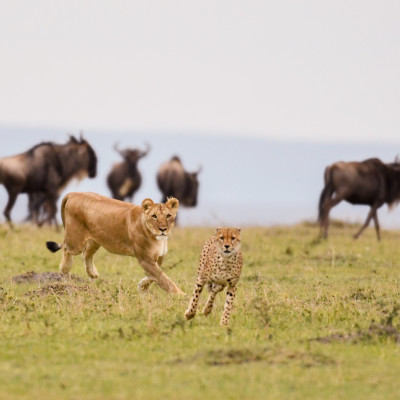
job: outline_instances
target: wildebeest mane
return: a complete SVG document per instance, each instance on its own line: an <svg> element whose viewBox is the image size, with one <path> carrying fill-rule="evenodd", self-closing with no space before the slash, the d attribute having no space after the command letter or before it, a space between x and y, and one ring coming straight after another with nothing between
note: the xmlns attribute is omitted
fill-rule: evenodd
<svg viewBox="0 0 400 400"><path fill-rule="evenodd" d="M96 176L97 168L97 157L95 152L88 142L85 141L86 145L87 143L87 148L89 160L88 173L89 176L92 177Z"/></svg>
<svg viewBox="0 0 400 400"><path fill-rule="evenodd" d="M53 142L42 142L40 143L35 145L26 151L26 154L31 155L32 155L37 148L44 146L50 146L52 147L56 144Z"/></svg>
<svg viewBox="0 0 400 400"><path fill-rule="evenodd" d="M400 202L400 169L396 169L396 168L389 165L386 166L385 180L387 191L387 201L389 208L393 208L396 204Z"/></svg>

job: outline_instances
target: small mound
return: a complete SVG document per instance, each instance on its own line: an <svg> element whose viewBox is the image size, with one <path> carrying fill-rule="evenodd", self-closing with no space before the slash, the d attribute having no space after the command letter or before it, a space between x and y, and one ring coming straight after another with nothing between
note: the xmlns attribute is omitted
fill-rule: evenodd
<svg viewBox="0 0 400 400"><path fill-rule="evenodd" d="M58 295L74 295L78 293L96 293L97 291L93 288L88 285L81 286L73 285L61 282L50 284L36 290L26 293L27 296L44 296L53 294Z"/></svg>
<svg viewBox="0 0 400 400"><path fill-rule="evenodd" d="M66 275L56 272L46 272L38 273L34 271L30 271L20 275L15 276L11 278L12 282L20 284L23 283L35 283L58 282L63 282L70 281L81 282L85 282L86 280L78 276L74 275Z"/></svg>

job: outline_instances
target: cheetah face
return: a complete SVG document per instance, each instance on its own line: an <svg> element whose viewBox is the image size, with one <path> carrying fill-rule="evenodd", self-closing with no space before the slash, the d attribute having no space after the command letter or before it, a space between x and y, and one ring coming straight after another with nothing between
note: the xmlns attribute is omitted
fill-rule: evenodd
<svg viewBox="0 0 400 400"><path fill-rule="evenodd" d="M216 235L216 241L219 252L225 257L229 257L237 252L240 248L241 242L241 238L240 234L241 230L238 228L217 228Z"/></svg>

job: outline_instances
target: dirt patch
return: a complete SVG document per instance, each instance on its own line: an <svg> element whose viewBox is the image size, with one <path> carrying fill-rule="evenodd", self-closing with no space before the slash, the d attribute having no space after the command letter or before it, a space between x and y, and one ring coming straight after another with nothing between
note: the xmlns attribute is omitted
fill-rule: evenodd
<svg viewBox="0 0 400 400"><path fill-rule="evenodd" d="M86 282L87 280L78 276L74 275L66 275L56 272L46 272L38 273L34 271L30 271L20 275L15 276L11 278L12 282L20 284L25 283L35 283L58 282L67 282L71 281L76 282Z"/></svg>
<svg viewBox="0 0 400 400"><path fill-rule="evenodd" d="M344 334L336 334L328 335L324 337L319 337L310 340L315 341L323 343L341 343L348 342L352 343L367 342L377 340L391 340L396 343L400 343L400 332L398 328L393 326L388 325L376 324L371 324L369 328L364 331L360 330L354 333Z"/></svg>
<svg viewBox="0 0 400 400"><path fill-rule="evenodd" d="M287 350L283 349L263 349L259 350L245 349L221 349L217 350L211 350L204 353L200 353L187 360L179 359L175 360L174 363L195 363L202 360L206 365L213 366L218 366L237 365L258 362L265 362L271 365L294 363L299 364L304 367L311 367L336 364L334 360L322 354Z"/></svg>
<svg viewBox="0 0 400 400"><path fill-rule="evenodd" d="M78 293L97 293L96 289L88 285L79 286L70 284L69 283L59 282L60 283L55 283L47 285L37 290L31 291L26 293L26 296L39 296L56 295L60 296L61 295L74 295Z"/></svg>
<svg viewBox="0 0 400 400"><path fill-rule="evenodd" d="M355 343L364 342L368 342L376 340L382 341L383 340L390 340L400 344L400 326L393 325L393 320L397 317L400 312L400 305L397 304L393 306L392 311L384 310L385 317L382 318L380 323L376 323L375 321L371 321L370 326L366 329L359 329L355 332L347 334L332 334L324 337L320 337L309 340L311 341L317 341L322 343L345 342L351 342Z"/></svg>

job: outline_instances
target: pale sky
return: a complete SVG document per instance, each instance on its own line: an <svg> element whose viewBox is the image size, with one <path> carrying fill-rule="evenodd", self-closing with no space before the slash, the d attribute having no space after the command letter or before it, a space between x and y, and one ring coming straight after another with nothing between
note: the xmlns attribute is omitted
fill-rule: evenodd
<svg viewBox="0 0 400 400"><path fill-rule="evenodd" d="M327 1L184 0L180 1L162 0L130 1L114 0L47 0L0 0L0 126L57 127L67 131L90 130L225 134L248 135L287 140L400 142L400 0L343 0Z"/></svg>

